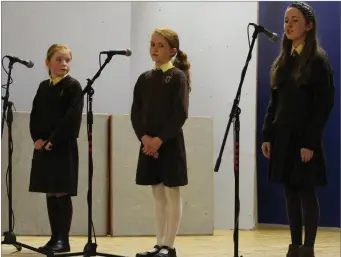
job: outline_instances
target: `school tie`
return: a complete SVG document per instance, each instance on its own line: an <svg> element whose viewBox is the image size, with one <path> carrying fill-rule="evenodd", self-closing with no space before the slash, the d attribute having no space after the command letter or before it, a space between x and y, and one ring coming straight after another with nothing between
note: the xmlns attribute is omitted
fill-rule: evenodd
<svg viewBox="0 0 341 257"><path fill-rule="evenodd" d="M294 49L291 55L292 57L296 58L298 55L297 51L295 50Z"/></svg>
<svg viewBox="0 0 341 257"><path fill-rule="evenodd" d="M160 68L156 68L153 72L154 74L158 76L159 75L163 74L163 72Z"/></svg>

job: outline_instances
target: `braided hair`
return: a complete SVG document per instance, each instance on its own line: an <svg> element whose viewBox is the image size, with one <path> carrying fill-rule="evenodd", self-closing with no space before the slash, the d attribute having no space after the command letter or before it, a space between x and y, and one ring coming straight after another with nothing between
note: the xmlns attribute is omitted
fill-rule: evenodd
<svg viewBox="0 0 341 257"><path fill-rule="evenodd" d="M177 51L175 58L173 62L173 65L184 72L187 78L188 88L190 92L191 90L191 80L190 71L191 65L189 61L188 62L188 57L186 53L182 50L180 50L180 42L178 34L174 31L170 29L166 28L159 28L153 31L155 33L163 37L168 43L170 47L171 48L175 48Z"/></svg>
<svg viewBox="0 0 341 257"><path fill-rule="evenodd" d="M307 22L310 22L314 24L316 23L314 10L313 9L311 6L304 2L296 1L297 2L293 2L289 7L292 7L297 9L302 13L305 18Z"/></svg>

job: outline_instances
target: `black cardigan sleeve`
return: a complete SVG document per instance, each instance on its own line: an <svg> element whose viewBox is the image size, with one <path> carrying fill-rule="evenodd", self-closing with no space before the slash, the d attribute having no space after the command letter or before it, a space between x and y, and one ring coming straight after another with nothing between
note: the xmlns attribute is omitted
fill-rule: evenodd
<svg viewBox="0 0 341 257"><path fill-rule="evenodd" d="M142 107L142 87L141 89L142 83L143 75L144 74L140 75L135 85L133 95L133 100L131 108L131 115L130 115L132 126L137 137L140 142L142 138L146 134L146 130L144 124L143 126Z"/></svg>
<svg viewBox="0 0 341 257"><path fill-rule="evenodd" d="M39 139L41 139L39 129L39 108L37 108L37 103L40 95L39 95L41 90L40 90L42 83L40 83L35 96L33 100L32 109L30 113L30 119L29 124L30 134L33 141L34 142L35 142Z"/></svg>
<svg viewBox="0 0 341 257"><path fill-rule="evenodd" d="M313 83L313 108L311 117L309 121L305 126L305 130L303 136L302 144L302 148L312 149L313 150L320 146L322 139L323 135L323 131L328 120L330 114L334 105L334 97L335 91L333 79L333 75L330 66L325 60L319 59L314 61L311 72L312 72Z"/></svg>
<svg viewBox="0 0 341 257"><path fill-rule="evenodd" d="M67 87L68 103L67 110L68 110L61 122L56 129L52 134L50 138L50 142L55 145L62 141L72 138L78 138L82 119L82 113L84 105L84 97L82 97L82 88L80 84L77 80L73 80Z"/></svg>
<svg viewBox="0 0 341 257"><path fill-rule="evenodd" d="M265 142L271 142L271 141L273 137L273 123L275 115L276 107L276 89L271 89L270 98L268 105L266 114L264 120L263 126L262 129L262 141Z"/></svg>
<svg viewBox="0 0 341 257"><path fill-rule="evenodd" d="M177 136L188 117L189 99L189 89L186 74L182 72L180 72L176 82L174 86L174 89L172 97L173 109L171 114L161 132L158 136L163 142L165 142L170 139Z"/></svg>

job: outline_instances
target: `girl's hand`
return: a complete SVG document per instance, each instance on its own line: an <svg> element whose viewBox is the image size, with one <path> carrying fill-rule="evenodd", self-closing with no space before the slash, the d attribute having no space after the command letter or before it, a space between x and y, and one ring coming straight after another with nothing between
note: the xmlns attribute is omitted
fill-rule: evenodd
<svg viewBox="0 0 341 257"><path fill-rule="evenodd" d="M313 151L309 149L303 148L301 150L301 158L302 162L308 162L312 159L313 155Z"/></svg>
<svg viewBox="0 0 341 257"><path fill-rule="evenodd" d="M141 140L144 146L142 150L144 154L151 156L155 157L153 158L158 158L158 154L159 155L157 151L153 151L150 147L150 142L152 141L152 137L151 137L147 135L146 135L142 137Z"/></svg>
<svg viewBox="0 0 341 257"><path fill-rule="evenodd" d="M270 142L265 142L263 143L261 148L264 156L269 159L270 157L271 146Z"/></svg>
<svg viewBox="0 0 341 257"><path fill-rule="evenodd" d="M34 148L37 150L41 149L44 143L45 142L41 139L38 139L38 140L34 142Z"/></svg>
<svg viewBox="0 0 341 257"><path fill-rule="evenodd" d="M144 135L141 139L142 142L145 148L147 145L148 145L152 138L150 136L146 135Z"/></svg>
<svg viewBox="0 0 341 257"><path fill-rule="evenodd" d="M159 154L156 150L156 152L146 151L144 147L143 149L143 153L146 155L154 157L156 160L159 156Z"/></svg>
<svg viewBox="0 0 341 257"><path fill-rule="evenodd" d="M157 150L161 147L162 143L162 140L160 138L156 137L152 138L148 145L151 151L154 152L159 151Z"/></svg>
<svg viewBox="0 0 341 257"><path fill-rule="evenodd" d="M52 150L52 146L53 146L51 142L49 142L45 147L45 148L47 151L51 151ZM46 142L45 140L44 144Z"/></svg>

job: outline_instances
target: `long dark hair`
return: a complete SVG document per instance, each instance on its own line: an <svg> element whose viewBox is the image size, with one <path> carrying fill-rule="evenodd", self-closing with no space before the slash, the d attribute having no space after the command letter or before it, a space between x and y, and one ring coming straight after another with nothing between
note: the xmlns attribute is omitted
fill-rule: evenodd
<svg viewBox="0 0 341 257"><path fill-rule="evenodd" d="M304 16L306 24L307 23L311 22L313 26L306 34L304 47L301 52L300 57L294 71L294 78L296 82L298 82L302 73L305 69L309 73L310 66L310 62L314 56L320 56L326 59L326 54L320 45L318 40L317 33L317 25L315 17L315 13L311 7L304 3L300 2L301 3L295 3L289 6L296 8L301 11ZM271 81L271 86L274 87L276 86L277 76L278 71L286 64L291 52L292 44L292 40L289 40L284 33L282 39L281 50L279 55L272 64L270 73Z"/></svg>
<svg viewBox="0 0 341 257"><path fill-rule="evenodd" d="M170 29L166 28L159 28L154 31L154 33L156 33L162 36L168 43L171 49L172 48L176 48L177 50L176 57L173 63L173 65L184 72L187 78L187 79L189 90L191 90L191 85L190 87L191 82L190 69L191 66L188 60L187 54L179 48L179 38L176 32Z"/></svg>

